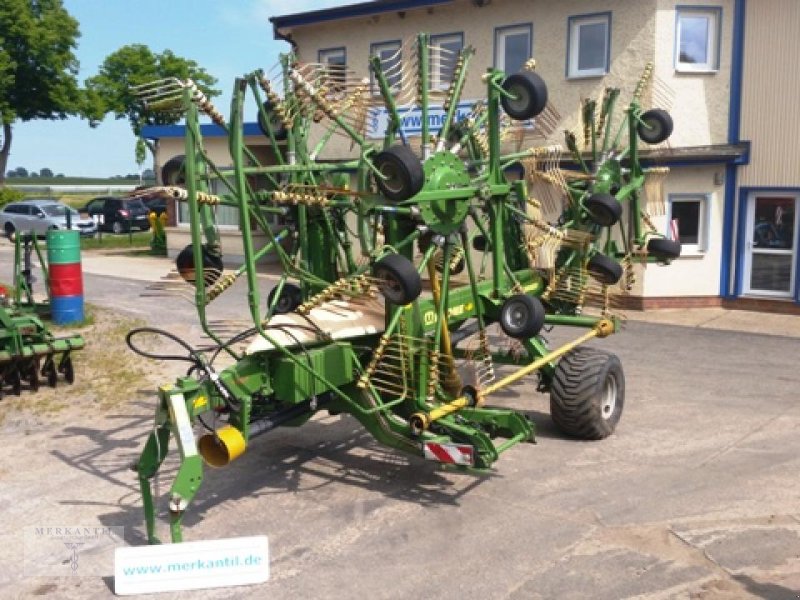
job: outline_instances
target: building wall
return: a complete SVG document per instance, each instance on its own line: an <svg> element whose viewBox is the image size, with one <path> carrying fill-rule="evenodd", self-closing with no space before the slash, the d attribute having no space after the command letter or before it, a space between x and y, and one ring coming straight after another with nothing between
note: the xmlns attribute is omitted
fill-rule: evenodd
<svg viewBox="0 0 800 600"><path fill-rule="evenodd" d="M751 187L767 186L774 187L800 187L800 112L796 108L800 92L800 71L797 63L800 53L800 5L797 0L752 0L747 2L742 100L741 139L752 140L750 164L741 167L739 180L740 186Z"/></svg>
<svg viewBox="0 0 800 600"><path fill-rule="evenodd" d="M709 195L708 227L706 231L707 238L706 251L691 253L685 252L666 269L654 264L648 265L642 276L643 284L643 296L648 297L702 296L718 296L720 287L719 276L722 256L724 189L722 178L723 167L706 166L700 167L673 169L664 184L665 197L674 194ZM654 225L662 232L667 231L667 214L653 218Z"/></svg>
<svg viewBox="0 0 800 600"><path fill-rule="evenodd" d="M654 89L661 108L669 108L675 121L675 133L670 143L673 147L727 143L733 13L733 0L592 0L566 0L556 3L545 0L496 0L480 9L468 0L461 0L451 4L400 13L389 13L297 28L291 33L299 48L299 59L305 62L317 62L319 49L346 47L348 67L361 77L367 77L370 43L409 39L422 31L434 34L463 32L465 45L472 45L476 50L463 96L464 100L485 98L485 89L479 78L493 63L495 28L529 22L533 23L533 55L537 62L537 71L548 84L551 102L564 119L548 143L562 143L564 130L578 126L580 100L587 97L599 98L606 86L618 87L622 90L621 103L628 100L645 65L650 61L655 62L657 82ZM675 4L722 7L721 57L719 73L676 73L674 67L676 18ZM609 75L602 78L566 79L568 17L611 11L611 62ZM351 145L342 140L328 148L327 154L339 156Z"/></svg>

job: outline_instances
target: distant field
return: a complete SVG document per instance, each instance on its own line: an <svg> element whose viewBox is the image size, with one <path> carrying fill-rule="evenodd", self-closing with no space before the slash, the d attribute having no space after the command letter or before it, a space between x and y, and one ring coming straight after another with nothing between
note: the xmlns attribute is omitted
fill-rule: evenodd
<svg viewBox="0 0 800 600"><path fill-rule="evenodd" d="M5 179L5 184L12 187L17 186L34 186L38 185L42 186L57 185L107 185L111 186L124 185L139 185L139 181L131 179L105 178L65 177L44 177L27 178L14 177ZM155 180L144 180L143 185L155 185Z"/></svg>

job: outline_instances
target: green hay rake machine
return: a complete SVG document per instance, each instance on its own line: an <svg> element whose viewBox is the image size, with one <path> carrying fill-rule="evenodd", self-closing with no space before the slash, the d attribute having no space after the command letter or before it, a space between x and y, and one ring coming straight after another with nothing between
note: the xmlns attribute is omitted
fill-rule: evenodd
<svg viewBox="0 0 800 600"><path fill-rule="evenodd" d="M24 384L33 392L38 391L42 377L52 387L56 387L59 372L70 385L74 380L74 369L70 352L84 348L84 340L79 334L55 337L48 329L38 315L49 311L49 302L35 302L33 291L32 256L34 250L41 265L46 288L49 294L46 263L34 236L16 235L13 241L15 245L14 276L14 290L0 295L0 399L8 389L15 395L20 395Z"/></svg>
<svg viewBox="0 0 800 600"><path fill-rule="evenodd" d="M299 427L320 410L353 416L382 444L412 455L467 469L488 469L509 447L534 439L534 425L521 411L491 406L493 393L535 374L539 392L550 392L552 419L568 436L598 440L613 433L624 404L624 376L618 357L583 344L620 330L615 300L633 285L637 263L666 262L679 255L680 246L656 232L646 210L658 202L645 196L665 170L640 165L639 142L661 143L670 135L673 123L665 111L640 106L652 72L647 68L622 116L615 119L619 90L607 89L601 100L584 102L579 133L566 132L566 151L553 146L505 152L504 148L554 119L546 85L529 64L523 72L507 75L491 68L482 76L486 98L463 109L462 97L473 50L450 55L422 34L404 44L401 56L370 59L371 78L381 95L370 94L370 81L326 65L300 63L285 55L272 77L259 70L237 80L228 121L191 81L161 81L137 89L153 109L186 111L186 155L165 165L163 193L186 204L193 242L176 258L180 275L193 285L201 325L217 345L209 354L160 331L187 349L188 375L160 388L155 423L136 466L144 502L148 540L156 544L156 507L150 486L175 438L181 463L168 498L172 541L182 540L182 518L203 480L203 461L220 468L240 456L253 439L281 426ZM246 277L252 328L223 341L210 325L206 309L240 277ZM215 214L222 206L236 210L242 230L243 266L225 272ZM204 150L199 122L202 112L229 135L231 167L214 165ZM243 143L243 108L248 97L258 107L260 128L270 141L270 154L258 156ZM270 254L283 268L279 284L262 301L256 277L256 262ZM578 330L572 341L551 350L540 332L556 325ZM421 115L420 138L411 142L403 125L409 110ZM375 142L365 134L379 110L388 124ZM344 147L349 159L320 159L326 150ZM211 364L224 351L232 365L218 371ZM453 73L445 87L428 70ZM507 171L523 164L525 177L513 181ZM135 351L134 336L151 328L131 331L128 342ZM196 439L193 425L203 425L205 434ZM494 370L506 364L503 378Z"/></svg>

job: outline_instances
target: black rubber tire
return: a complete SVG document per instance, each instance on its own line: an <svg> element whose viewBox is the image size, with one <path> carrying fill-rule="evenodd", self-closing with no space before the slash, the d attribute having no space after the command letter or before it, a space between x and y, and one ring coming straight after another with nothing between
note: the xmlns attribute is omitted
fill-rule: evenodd
<svg viewBox="0 0 800 600"><path fill-rule="evenodd" d="M281 294L274 309L274 314L284 314L294 311L302 302L302 292L300 287L291 283L285 283L281 291ZM267 299L267 307L271 306L276 292L278 288L276 287L269 292Z"/></svg>
<svg viewBox="0 0 800 600"><path fill-rule="evenodd" d="M556 426L566 435L586 440L597 440L605 438L612 434L620 419L624 405L625 381L621 363L616 355L588 347L578 347L562 357L557 364L550 393L550 404L551 416Z"/></svg>
<svg viewBox="0 0 800 600"><path fill-rule="evenodd" d="M503 89L516 97L512 98L504 95L500 99L504 110L513 120L528 120L541 113L547 104L548 96L547 85L539 75L530 71L523 71L506 77L502 85Z"/></svg>
<svg viewBox="0 0 800 600"><path fill-rule="evenodd" d="M10 241L14 241L14 237L15 228L13 224L11 223L6 223L4 227L5 234L6 236Z"/></svg>
<svg viewBox="0 0 800 600"><path fill-rule="evenodd" d="M619 281L623 274L623 268L617 261L601 253L597 253L588 261L587 268L588 273L602 283L608 285L614 285Z"/></svg>
<svg viewBox="0 0 800 600"><path fill-rule="evenodd" d="M409 147L402 145L396 145L377 154L372 160L376 170L389 178L385 180L379 177L375 177L376 184L381 193L389 200L397 202L409 199L419 193L423 186L425 177L422 165L420 160Z"/></svg>
<svg viewBox="0 0 800 600"><path fill-rule="evenodd" d="M265 136L269 137L269 128L267 122L267 120L272 127L273 135L278 142L286 139L288 135L288 131L283 123L278 117L277 113L272 109L272 105L268 100L263 102L263 108L267 116L266 120L259 110L257 121L259 128Z"/></svg>
<svg viewBox="0 0 800 600"><path fill-rule="evenodd" d="M213 285L220 277L223 271L223 263L221 257L211 254L204 245L202 252L203 270L203 276L206 286ZM190 243L179 253L176 259L176 266L179 273L182 278L189 283L194 284L196 275L192 245Z"/></svg>
<svg viewBox="0 0 800 600"><path fill-rule="evenodd" d="M678 258L681 253L681 244L673 240L662 238L649 238L647 245L647 250L648 254L654 256L659 260L670 260Z"/></svg>
<svg viewBox="0 0 800 600"><path fill-rule="evenodd" d="M545 321L545 310L541 302L538 298L524 294L516 294L506 299L500 310L499 322L502 329L508 336L517 339L528 339L537 335L541 330Z"/></svg>
<svg viewBox="0 0 800 600"><path fill-rule="evenodd" d="M406 305L414 301L420 295L422 288L421 278L412 262L400 254L389 254L377 262L373 268L373 274L379 281L380 290L388 302L400 306Z"/></svg>
<svg viewBox="0 0 800 600"><path fill-rule="evenodd" d="M622 206L618 200L612 195L604 193L596 193L589 196L584 205L589 214L590 219L597 224L606 227L612 226L620 220L622 213Z"/></svg>
<svg viewBox="0 0 800 600"><path fill-rule="evenodd" d="M472 246L475 251L481 252L485 252L489 248L489 244L486 236L482 234L478 234L473 238L472 242Z"/></svg>
<svg viewBox="0 0 800 600"><path fill-rule="evenodd" d="M161 175L162 185L168 186L185 184L185 165L186 155L176 155L170 159L162 166Z"/></svg>
<svg viewBox="0 0 800 600"><path fill-rule="evenodd" d="M662 109L652 109L643 113L640 117L641 121L637 126L637 132L641 140L649 144L658 144L669 138L673 131L674 123L669 113Z"/></svg>

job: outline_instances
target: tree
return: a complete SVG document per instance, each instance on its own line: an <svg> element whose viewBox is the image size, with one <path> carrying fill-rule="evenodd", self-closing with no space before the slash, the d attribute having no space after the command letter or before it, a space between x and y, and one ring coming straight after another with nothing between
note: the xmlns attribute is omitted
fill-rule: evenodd
<svg viewBox="0 0 800 600"><path fill-rule="evenodd" d="M192 79L209 98L219 95L219 91L213 88L217 81L194 61L177 56L170 49L158 54L143 44L126 45L106 57L97 74L86 81L87 95L87 104L93 124L99 123L108 113L113 113L116 119L127 119L135 136L140 139L142 128L147 125L166 125L178 123L182 116L175 112L150 110L132 90L134 86L150 83L160 79L175 78L181 80ZM151 141L143 140L149 150L155 155L155 148Z"/></svg>
<svg viewBox="0 0 800 600"><path fill-rule="evenodd" d="M23 122L38 119L63 119L70 115L82 114L83 99L76 77L79 65L73 53L80 35L78 22L64 9L61 0L1 0L0 5L0 121L3 130L0 139L0 186L3 182L12 141L12 124L18 120Z"/></svg>
<svg viewBox="0 0 800 600"><path fill-rule="evenodd" d="M52 170L48 168L42 168L40 171L40 177L44 177L51 178L54 176Z"/></svg>
<svg viewBox="0 0 800 600"><path fill-rule="evenodd" d="M18 167L14 170L16 171L16 176L21 178L25 178L30 176L26 168L22 167Z"/></svg>

